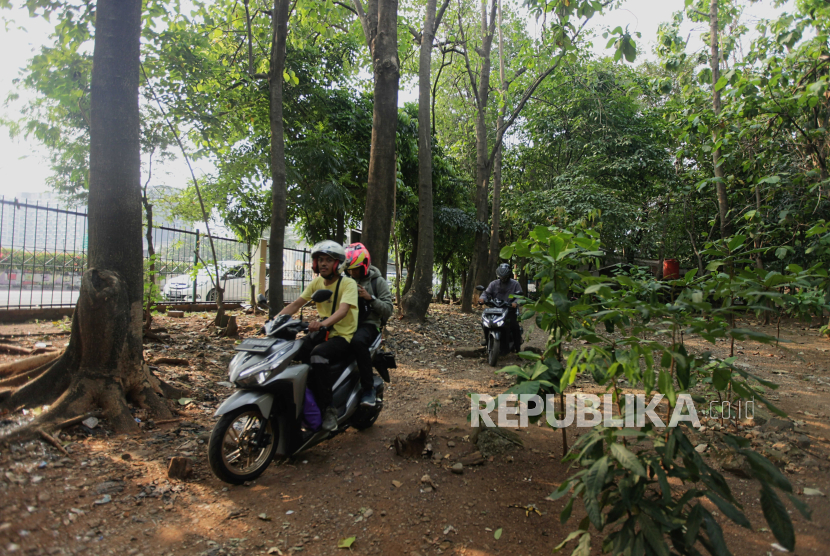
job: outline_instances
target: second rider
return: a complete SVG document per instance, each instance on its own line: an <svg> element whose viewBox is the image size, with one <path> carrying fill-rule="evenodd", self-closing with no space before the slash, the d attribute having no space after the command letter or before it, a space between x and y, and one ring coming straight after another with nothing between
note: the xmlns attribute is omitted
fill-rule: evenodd
<svg viewBox="0 0 830 556"><path fill-rule="evenodd" d="M351 340L351 345L359 371L362 388L361 405L371 407L376 405L376 394L373 385L373 374L371 357L369 349L380 333L381 329L394 310L392 296L387 283L377 268L372 266L369 252L362 243L352 243L346 249L345 268L350 276L357 282L358 288L359 317L357 329Z"/></svg>

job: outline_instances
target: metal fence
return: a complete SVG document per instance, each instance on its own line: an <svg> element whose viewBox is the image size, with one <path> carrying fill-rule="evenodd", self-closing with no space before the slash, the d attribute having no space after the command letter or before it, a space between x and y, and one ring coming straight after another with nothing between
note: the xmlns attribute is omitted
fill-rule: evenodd
<svg viewBox="0 0 830 556"><path fill-rule="evenodd" d="M87 214L47 205L33 204L0 198L0 309L18 309L74 306L78 298L82 274L87 269L88 230ZM185 303L214 300L215 292L211 276L215 274L211 251L206 236L198 231L159 226L153 228L154 264L160 296L165 303ZM261 256L256 245L249 246L237 240L213 236L213 241L219 266L219 278L225 291L225 300L229 302L245 302L249 300L251 280L259 280L258 271L250 277L246 263L253 258L254 267ZM284 249L284 284L286 300L296 298L311 278L311 258L306 250ZM149 268L150 256L145 236L144 243L145 273Z"/></svg>

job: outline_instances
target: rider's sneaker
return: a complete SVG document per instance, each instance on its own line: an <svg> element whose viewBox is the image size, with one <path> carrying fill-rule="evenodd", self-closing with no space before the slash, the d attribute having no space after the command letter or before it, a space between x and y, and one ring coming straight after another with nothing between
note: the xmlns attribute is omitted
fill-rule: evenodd
<svg viewBox="0 0 830 556"><path fill-rule="evenodd" d="M364 391L361 398L360 405L364 407L375 407L377 402L375 390L374 388L369 388Z"/></svg>
<svg viewBox="0 0 830 556"><path fill-rule="evenodd" d="M333 407L328 407L325 412L322 424L322 429L328 431L334 431L338 429L337 420L337 410Z"/></svg>

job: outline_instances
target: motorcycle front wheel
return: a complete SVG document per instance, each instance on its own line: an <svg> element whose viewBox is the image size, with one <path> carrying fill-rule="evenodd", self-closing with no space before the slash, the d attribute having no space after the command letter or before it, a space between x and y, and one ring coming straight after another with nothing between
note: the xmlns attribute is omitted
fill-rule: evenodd
<svg viewBox="0 0 830 556"><path fill-rule="evenodd" d="M498 359L500 352L500 340L495 338L496 337L491 336L489 340L488 362L490 366L495 367L497 366Z"/></svg>
<svg viewBox="0 0 830 556"><path fill-rule="evenodd" d="M275 455L278 443L278 431L274 430L271 420L265 419L257 406L244 406L222 416L212 431L208 448L208 461L213 472L219 479L231 484L241 484L255 479L263 473ZM261 446L256 446L256 438L261 427L265 427Z"/></svg>

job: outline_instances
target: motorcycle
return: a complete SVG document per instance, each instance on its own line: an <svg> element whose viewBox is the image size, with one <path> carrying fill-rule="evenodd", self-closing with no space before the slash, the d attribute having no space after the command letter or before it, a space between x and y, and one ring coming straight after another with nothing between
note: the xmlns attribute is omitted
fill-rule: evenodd
<svg viewBox="0 0 830 556"><path fill-rule="evenodd" d="M493 367L497 366L499 356L509 354L514 348L515 341L507 323L507 317L512 303L498 299L491 299L484 303L488 306L482 313L482 328L486 334L486 346L488 357L488 364ZM485 290L484 286L478 285L475 289L481 293ZM520 325L519 329L522 335L524 330Z"/></svg>
<svg viewBox="0 0 830 556"><path fill-rule="evenodd" d="M389 368L396 368L394 354L380 351L382 340L380 335L370 348L374 368L380 376L373 376L377 402L373 408L360 406L361 390L358 370L353 356L333 364L329 371L337 376L333 388L333 405L337 410L338 428L334 431L322 430L315 421L313 410L309 415L309 406L315 405L306 388L310 365L291 361L305 339L296 339L298 332L308 332L308 323L284 315L266 323L264 327L265 338L247 339L235 347L238 352L229 364L229 379L238 389L216 409L215 416L220 417L211 434L208 447L208 458L211 469L219 479L232 484L241 484L259 477L276 456L291 457L339 434L351 426L361 431L372 426L383 408L384 381L389 382ZM333 292L327 290L317 290L309 302L321 303L330 298ZM326 334L326 328L322 327L316 334ZM321 420L317 409L316 420Z"/></svg>

